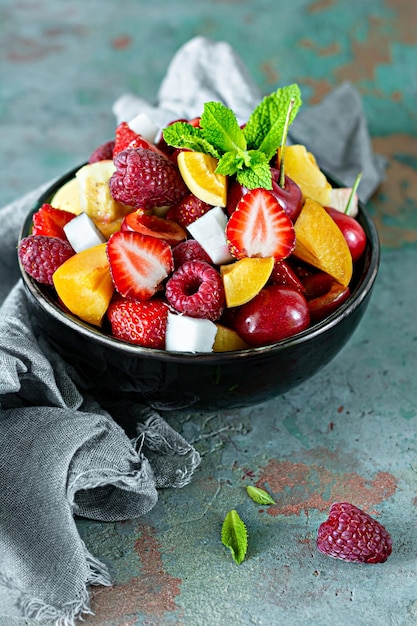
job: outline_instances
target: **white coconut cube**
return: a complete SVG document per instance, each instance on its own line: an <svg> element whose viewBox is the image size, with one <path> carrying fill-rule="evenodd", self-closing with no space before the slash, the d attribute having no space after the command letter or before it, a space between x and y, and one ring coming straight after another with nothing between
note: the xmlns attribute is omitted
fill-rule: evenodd
<svg viewBox="0 0 417 626"><path fill-rule="evenodd" d="M128 125L130 129L140 135L150 143L154 143L160 129L153 122L145 113L140 113L128 122Z"/></svg>
<svg viewBox="0 0 417 626"><path fill-rule="evenodd" d="M84 211L70 221L64 226L64 231L70 244L76 253L105 242L106 238L103 234L97 227L91 218Z"/></svg>
<svg viewBox="0 0 417 626"><path fill-rule="evenodd" d="M234 260L228 248L225 232L228 218L221 207L213 207L213 208L189 225L187 228L194 239L197 240L216 266L228 263Z"/></svg>
<svg viewBox="0 0 417 626"><path fill-rule="evenodd" d="M180 352L212 352L217 331L217 327L215 323L209 320L200 318L194 318L187 316L169 312L168 315L166 333L166 350Z"/></svg>
<svg viewBox="0 0 417 626"><path fill-rule="evenodd" d="M344 213L352 191L352 188L343 187L345 188L332 188L330 194L331 198L329 206L343 213ZM349 212L349 216L356 217L358 213L358 197L356 193L355 193Z"/></svg>

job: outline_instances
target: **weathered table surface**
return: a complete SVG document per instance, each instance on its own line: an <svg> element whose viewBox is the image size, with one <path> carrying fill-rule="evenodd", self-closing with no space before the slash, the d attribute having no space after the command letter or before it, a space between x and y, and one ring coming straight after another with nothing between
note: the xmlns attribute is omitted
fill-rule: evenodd
<svg viewBox="0 0 417 626"><path fill-rule="evenodd" d="M113 525L79 520L79 531L93 554L108 564L115 586L93 590L92 606L96 616L85 618L85 626L284 624L288 625L417 625L417 409L416 356L417 264L417 5L414 0L273 0L180 0L99 2L95 0L0 0L0 206L85 160L91 151L114 133L113 101L127 89L153 101L173 53L192 36L201 35L231 43L265 94L280 84L299 82L306 104L315 103L343 80L353 81L361 93L375 151L387 157L386 179L368 205L382 240L381 266L374 295L359 329L337 358L312 379L284 396L253 408L207 415L180 413L169 418L202 453L202 464L189 487L161 492L158 504L147 517ZM394 552L384 565L350 565L321 555L315 548L316 529L334 500L350 500L375 515L392 532ZM226 512L236 508L250 531L247 559L238 567L220 541L220 528ZM262 485L274 495L277 505L262 508L247 497L244 487L250 484ZM10 624L21 626L32 622L10 618Z"/></svg>

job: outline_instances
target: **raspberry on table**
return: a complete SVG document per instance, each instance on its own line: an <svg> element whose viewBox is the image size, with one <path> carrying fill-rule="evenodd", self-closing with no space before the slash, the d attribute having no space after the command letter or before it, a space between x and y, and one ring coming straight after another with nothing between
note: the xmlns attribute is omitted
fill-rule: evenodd
<svg viewBox="0 0 417 626"><path fill-rule="evenodd" d="M25 271L38 282L44 284L53 285L52 277L55 271L69 258L75 254L75 253L69 242L55 237L51 237L40 235L31 235L24 238L19 242L18 251L18 256Z"/></svg>
<svg viewBox="0 0 417 626"><path fill-rule="evenodd" d="M168 302L177 312L192 317L207 319L214 321L220 318L225 305L225 295L222 278L216 269L204 261L188 261L181 265L173 274L167 282L165 294Z"/></svg>
<svg viewBox="0 0 417 626"><path fill-rule="evenodd" d="M111 194L116 201L136 208L151 209L156 207L171 206L180 201L189 191L184 182L177 166L168 158L151 150L144 148L129 148L117 154L114 160L116 169L109 182Z"/></svg>
<svg viewBox="0 0 417 626"><path fill-rule="evenodd" d="M352 504L345 502L336 502L330 508L328 519L319 526L316 545L318 550L324 554L350 562L375 563L385 562L392 551L392 540L390 535L382 525L368 514Z"/></svg>

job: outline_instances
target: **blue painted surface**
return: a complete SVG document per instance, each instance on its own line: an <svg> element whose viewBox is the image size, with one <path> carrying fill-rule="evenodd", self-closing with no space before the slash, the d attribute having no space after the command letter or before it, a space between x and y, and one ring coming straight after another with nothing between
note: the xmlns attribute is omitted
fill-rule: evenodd
<svg viewBox="0 0 417 626"><path fill-rule="evenodd" d="M169 62L178 47L197 34L231 42L264 94L279 84L299 82L306 102L312 104L345 79L354 81L361 93L375 149L388 158L387 177L369 204L383 244L381 268L372 302L359 329L337 358L311 381L278 399L250 409L210 415L174 413L169 418L203 454L203 462L192 484L181 490L161 492L159 505L145 518L120 524L101 524L79 519L78 526L91 552L108 564L114 580L114 588L94 590L93 607L97 616L85 619L86 626L285 624L412 626L417 623L417 550L415 529L417 480L416 324L417 214L417 123L415 106L417 91L417 8L413 0L294 0L290 2L260 0L135 2L0 0L0 206L85 160L91 151L114 133L113 101L128 89L153 102ZM373 566L347 564L326 558L315 550L315 534L332 500L347 499L372 512L392 532L394 552L385 564ZM220 528L226 512L235 507L249 528L248 558L238 567L220 541ZM248 484L260 484L274 495L277 505L268 509L251 502L243 488ZM17 619L4 626L30 624Z"/></svg>

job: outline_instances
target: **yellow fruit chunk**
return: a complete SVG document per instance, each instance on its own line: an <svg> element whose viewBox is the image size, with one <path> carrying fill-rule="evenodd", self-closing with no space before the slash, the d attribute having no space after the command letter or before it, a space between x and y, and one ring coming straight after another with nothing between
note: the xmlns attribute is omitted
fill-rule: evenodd
<svg viewBox="0 0 417 626"><path fill-rule="evenodd" d="M224 352L245 349L249 347L241 338L236 331L220 324L216 324L217 328L217 332L215 338L213 346L213 352Z"/></svg>
<svg viewBox="0 0 417 626"><path fill-rule="evenodd" d="M114 200L110 192L109 183L110 178L115 170L115 167L112 160L105 160L86 165L77 170L76 177L78 184L81 210L87 213L92 220L99 222L111 222L131 211L133 207L128 207Z"/></svg>
<svg viewBox="0 0 417 626"><path fill-rule="evenodd" d="M101 327L102 320L106 312L113 294L114 288L110 272L108 259L106 253L106 242L75 254L62 264L53 275L53 281L58 296L64 305L74 314L86 322Z"/></svg>
<svg viewBox="0 0 417 626"><path fill-rule="evenodd" d="M53 207L73 213L77 215L82 212L80 201L80 194L78 182L76 178L72 178L59 188L52 198L50 203Z"/></svg>
<svg viewBox="0 0 417 626"><path fill-rule="evenodd" d="M344 286L348 285L351 279L353 270L352 256L346 241L340 229L322 206L313 200L307 199L295 224L296 244L293 255L327 273Z"/></svg>
<svg viewBox="0 0 417 626"><path fill-rule="evenodd" d="M326 177L320 169L313 154L307 150L304 145L296 144L285 147L284 166L285 174L295 182L296 182L301 189L304 199L309 198L314 200L323 206L328 206L331 199L331 186ZM280 152L278 150L278 163L279 165Z"/></svg>
<svg viewBox="0 0 417 626"><path fill-rule="evenodd" d="M190 191L202 201L214 206L226 207L227 197L227 181L225 176L214 172L219 161L212 156L199 152L185 151L181 151L178 155L177 163L183 179Z"/></svg>
<svg viewBox="0 0 417 626"><path fill-rule="evenodd" d="M93 220L95 224L105 237L109 239L112 234L119 231L123 220L123 216L109 222L95 219Z"/></svg>
<svg viewBox="0 0 417 626"><path fill-rule="evenodd" d="M221 266L220 271L222 276L225 292L227 307L233 307L242 305L254 298L265 285L269 278L274 265L274 259L271 257L262 258L252 257L246 257L231 264Z"/></svg>

